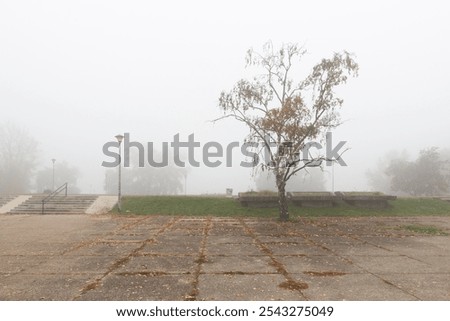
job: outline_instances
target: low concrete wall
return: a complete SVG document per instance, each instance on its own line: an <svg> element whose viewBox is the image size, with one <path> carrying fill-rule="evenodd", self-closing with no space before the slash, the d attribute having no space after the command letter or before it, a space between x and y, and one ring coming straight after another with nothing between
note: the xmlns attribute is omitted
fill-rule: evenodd
<svg viewBox="0 0 450 321"><path fill-rule="evenodd" d="M32 195L19 195L14 199L6 204L4 206L0 207L0 214L4 214L8 213L13 209L29 199L30 197L31 199Z"/></svg>
<svg viewBox="0 0 450 321"><path fill-rule="evenodd" d="M85 212L85 214L103 214L107 213L117 204L117 200L118 200L117 196L103 195L104 196L99 196L94 202Z"/></svg>

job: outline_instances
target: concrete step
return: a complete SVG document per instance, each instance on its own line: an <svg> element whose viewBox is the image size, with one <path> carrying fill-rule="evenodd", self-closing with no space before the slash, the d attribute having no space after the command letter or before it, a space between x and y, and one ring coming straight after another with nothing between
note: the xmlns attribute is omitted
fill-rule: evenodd
<svg viewBox="0 0 450 321"><path fill-rule="evenodd" d="M88 208L95 202L98 197L97 195L76 195L60 196L58 195L46 201L44 207L44 214L76 214L85 213ZM33 195L33 196L8 212L10 214L42 214L42 200L48 196L46 195Z"/></svg>
<svg viewBox="0 0 450 321"><path fill-rule="evenodd" d="M5 205L16 198L18 196L16 195L0 195L0 206L1 208L4 204Z"/></svg>

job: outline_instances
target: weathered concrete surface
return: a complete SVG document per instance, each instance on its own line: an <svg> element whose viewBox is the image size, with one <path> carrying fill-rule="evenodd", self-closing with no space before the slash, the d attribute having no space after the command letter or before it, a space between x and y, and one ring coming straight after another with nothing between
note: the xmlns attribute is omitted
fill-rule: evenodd
<svg viewBox="0 0 450 321"><path fill-rule="evenodd" d="M9 202L0 207L0 214L4 214L7 213L13 209L18 206L32 197L32 195L19 195Z"/></svg>
<svg viewBox="0 0 450 321"><path fill-rule="evenodd" d="M450 217L396 218L327 218L307 219L286 223L263 219L203 218L149 216L145 217L113 217L106 215L53 215L39 216L17 215L0 215L0 300L450 300L450 235L434 236L422 235L407 231L402 226L415 224L436 226L450 234Z"/></svg>
<svg viewBox="0 0 450 321"><path fill-rule="evenodd" d="M117 203L117 196L105 195L100 195L94 202L85 212L85 214L105 214L109 212Z"/></svg>

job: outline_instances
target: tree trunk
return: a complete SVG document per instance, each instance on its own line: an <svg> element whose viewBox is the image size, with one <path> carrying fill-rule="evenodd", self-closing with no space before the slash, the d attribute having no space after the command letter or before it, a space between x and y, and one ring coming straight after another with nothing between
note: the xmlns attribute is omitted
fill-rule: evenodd
<svg viewBox="0 0 450 321"><path fill-rule="evenodd" d="M278 198L279 206L279 219L282 221L288 221L289 219L288 206L285 191L286 182L282 180L282 177L277 175Z"/></svg>

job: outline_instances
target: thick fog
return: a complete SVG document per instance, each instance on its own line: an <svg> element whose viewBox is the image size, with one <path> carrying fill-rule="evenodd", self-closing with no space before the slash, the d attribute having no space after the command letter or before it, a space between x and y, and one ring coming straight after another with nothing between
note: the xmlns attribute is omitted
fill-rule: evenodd
<svg viewBox="0 0 450 321"><path fill-rule="evenodd" d="M407 152L414 159L422 149L433 146L450 149L450 94L448 76L450 72L450 11L445 1L377 1L373 2L351 1L93 1L0 1L0 124L13 124L25 129L38 143L37 170L51 167L53 158L77 169L80 175L77 185L82 193L103 193L106 171L101 162L112 160L103 154L103 145L119 134L129 133L132 141L151 142L160 150L163 142L171 142L177 133L185 142L192 133L201 144L216 140L225 146L234 141L242 143L249 129L230 119L214 123L210 121L223 115L217 103L221 91L230 89L240 79L250 75L245 69L245 53L250 48L258 50L270 39L276 47L284 42L297 42L308 50L301 67L306 75L314 64L338 51L346 50L354 54L359 67L359 77L350 79L338 92L344 100L341 112L343 124L333 131L333 141L347 141L344 157L347 167L335 166L335 190L365 190L369 188L366 173L368 169L376 167L377 161L390 151ZM256 188L251 169L238 166L244 156L234 152L233 167L223 165L216 168L190 168L186 177L187 194L224 193L227 187L237 192ZM326 189L331 189L331 167L325 169ZM201 162L201 148L195 155Z"/></svg>

